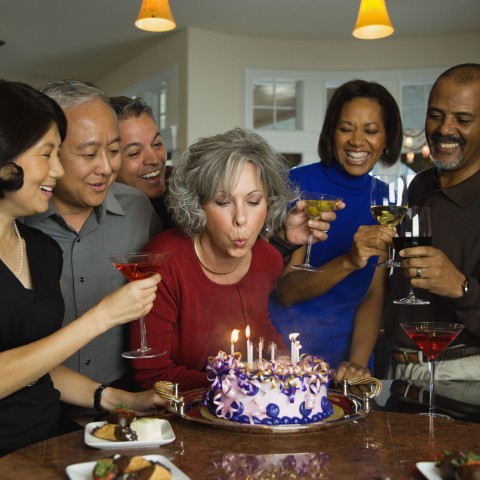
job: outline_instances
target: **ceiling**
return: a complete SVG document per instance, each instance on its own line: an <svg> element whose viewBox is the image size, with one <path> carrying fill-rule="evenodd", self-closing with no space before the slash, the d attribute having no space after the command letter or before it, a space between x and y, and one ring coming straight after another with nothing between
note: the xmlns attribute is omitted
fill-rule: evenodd
<svg viewBox="0 0 480 480"><path fill-rule="evenodd" d="M0 48L0 76L8 78L76 78L95 81L156 44L171 33L151 33L138 30L133 24L142 0L0 0L0 39L7 43ZM171 9L177 23L177 29L196 28L241 35L290 39L369 41L353 39L351 32L355 22L360 0L170 0ZM382 41L398 38L451 35L480 32L480 0L386 0L390 18L395 28L394 35Z"/></svg>

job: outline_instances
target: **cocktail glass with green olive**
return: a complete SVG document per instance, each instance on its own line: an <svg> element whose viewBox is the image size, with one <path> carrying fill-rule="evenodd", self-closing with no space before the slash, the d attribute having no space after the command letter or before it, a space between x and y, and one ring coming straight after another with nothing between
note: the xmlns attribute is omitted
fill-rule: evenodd
<svg viewBox="0 0 480 480"><path fill-rule="evenodd" d="M305 191L300 194L300 199L303 203L305 211L310 219L315 220L320 220L322 212L329 212L335 209L335 206L343 200L340 197L321 193L309 192ZM310 258L313 240L313 234L310 234L308 240L306 253L304 263L302 264L291 266L295 269L313 272L317 272L322 271L311 265Z"/></svg>

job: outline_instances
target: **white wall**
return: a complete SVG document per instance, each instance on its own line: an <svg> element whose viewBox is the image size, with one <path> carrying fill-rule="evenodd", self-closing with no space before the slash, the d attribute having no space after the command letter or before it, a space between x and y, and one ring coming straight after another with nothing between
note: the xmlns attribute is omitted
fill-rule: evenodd
<svg viewBox="0 0 480 480"><path fill-rule="evenodd" d="M332 42L276 40L229 35L196 29L189 29L170 36L140 57L98 81L98 85L112 95L125 92L173 63L179 63L179 106L178 145L181 150L201 136L219 132L244 123L244 79L246 67L281 69L321 70L326 72L339 70L358 71L403 69L414 68L440 68L466 62L480 62L480 34L475 34L425 39L397 39L393 36L386 39L370 41L353 40Z"/></svg>

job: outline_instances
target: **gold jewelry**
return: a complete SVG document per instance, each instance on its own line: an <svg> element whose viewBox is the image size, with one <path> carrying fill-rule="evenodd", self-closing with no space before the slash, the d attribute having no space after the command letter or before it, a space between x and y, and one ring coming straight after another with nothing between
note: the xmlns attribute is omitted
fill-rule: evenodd
<svg viewBox="0 0 480 480"><path fill-rule="evenodd" d="M248 251L241 259L234 267L234 268L226 272L218 272L209 268L209 267L205 265L200 256L199 252L197 248L196 237L194 237L193 240L194 250L197 258L202 267L203 267L209 272L216 275L226 275L231 273L238 269L244 262L248 256ZM202 248L202 252L204 253L203 250Z"/></svg>
<svg viewBox="0 0 480 480"><path fill-rule="evenodd" d="M24 257L24 252L23 241L15 221L14 221L13 225L15 233L19 241L20 247L20 252L19 269L17 274L16 275L17 280L21 275L23 271Z"/></svg>

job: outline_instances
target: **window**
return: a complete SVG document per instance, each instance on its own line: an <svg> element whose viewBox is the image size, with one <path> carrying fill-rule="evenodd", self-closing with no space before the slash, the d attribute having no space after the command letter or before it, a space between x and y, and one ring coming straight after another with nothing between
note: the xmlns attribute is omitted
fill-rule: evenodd
<svg viewBox="0 0 480 480"><path fill-rule="evenodd" d="M168 113L167 108L167 82L163 80L160 84L158 92L158 107L157 111L158 119L157 118L159 129L163 130L166 128L167 124Z"/></svg>
<svg viewBox="0 0 480 480"><path fill-rule="evenodd" d="M424 127L427 106L429 93L434 83L427 83L429 84L411 85L403 85L401 91L401 109L403 125L405 129L423 129Z"/></svg>
<svg viewBox="0 0 480 480"><path fill-rule="evenodd" d="M267 78L256 80L253 85L253 125L255 129L292 130L297 130L299 124L297 111L299 83L294 80Z"/></svg>
<svg viewBox="0 0 480 480"><path fill-rule="evenodd" d="M400 70L335 71L282 69L267 69L245 68L244 127L255 130L280 152L293 155L292 164L304 165L319 161L317 149L319 136L323 123L327 104L336 88L342 84L353 79L362 79L379 83L389 90L398 103L406 130L422 130L419 139L419 147L415 151L416 156L422 156L421 150L424 142L423 126L425 121L426 107L429 93L435 79L444 69L433 68ZM389 170L402 170L411 166L399 162ZM377 170L386 168L378 164ZM404 148L402 161L407 153Z"/></svg>

